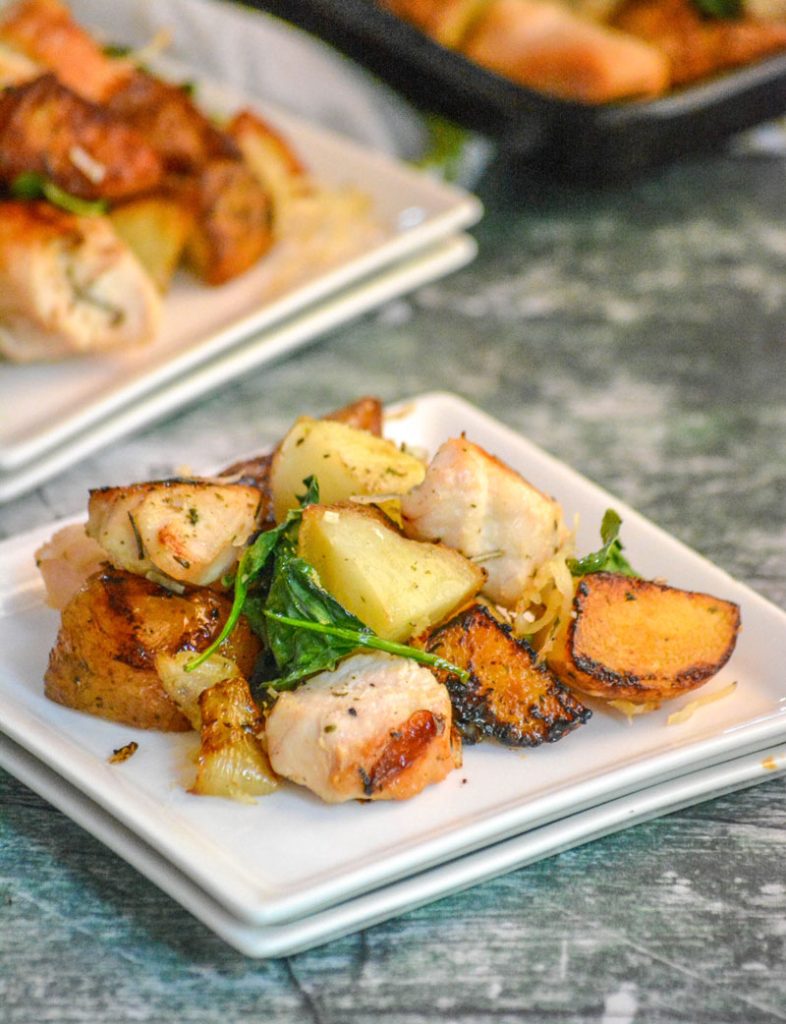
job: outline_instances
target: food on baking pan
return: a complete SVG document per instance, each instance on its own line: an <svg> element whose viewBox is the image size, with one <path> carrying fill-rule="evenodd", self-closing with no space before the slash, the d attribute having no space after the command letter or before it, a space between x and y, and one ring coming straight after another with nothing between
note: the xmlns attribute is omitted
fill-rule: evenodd
<svg viewBox="0 0 786 1024"><path fill-rule="evenodd" d="M150 340L157 331L161 314L161 299L155 285L103 217L80 217L44 202L0 201L0 354L15 361L22 362L111 349Z"/></svg>
<svg viewBox="0 0 786 1024"><path fill-rule="evenodd" d="M592 104L652 98L679 86L761 58L786 48L786 10L776 2L731 0L378 0L380 5L413 24L442 45L459 52L481 66L526 87L569 100Z"/></svg>
<svg viewBox="0 0 786 1024"><path fill-rule="evenodd" d="M326 801L406 799L445 777L460 762L462 739L518 747L558 741L591 718L581 694L645 710L709 679L731 656L739 626L739 611L733 603L639 579L619 541L620 518L610 510L601 522L601 549L576 559L561 507L512 468L463 436L446 440L428 463L380 436L381 406L374 399L362 399L321 419L300 418L271 455L237 462L222 477L154 482L92 491L86 539L71 527L37 552L53 603L63 608L61 627L46 675L46 695L71 707L135 725L164 730L202 730L195 792L246 799L272 790L277 775L305 786ZM340 497L326 501L322 481Z"/></svg>
<svg viewBox="0 0 786 1024"><path fill-rule="evenodd" d="M17 262L23 286L0 279L0 354L17 361L49 359L149 342L155 335L163 296L180 266L211 286L223 285L276 254L264 286L268 297L356 253L379 238L380 231L367 197L352 189L324 187L311 176L289 142L259 115L243 109L221 124L198 106L189 87L161 79L146 67L145 52L118 56L76 23L62 0L15 0L0 11L0 220L19 217L11 203L49 203L72 219L50 218L45 244L33 229L0 236L0 267ZM74 237L100 238L108 266L76 272L76 321L87 323L63 329L62 294L48 298L47 273L25 274L25 265L37 265L54 247L73 263ZM103 297L104 281L121 264L128 280L129 305ZM85 318L82 292L105 313ZM139 290L145 290L144 316L137 315ZM56 276L54 292L63 292Z"/></svg>
<svg viewBox="0 0 786 1024"><path fill-rule="evenodd" d="M740 626L739 608L734 604L706 594L682 590L660 583L601 571L578 579L573 606L574 614L565 620L547 657L548 665L566 684L589 696L638 704L653 703L678 696L697 687L719 671L731 656Z"/></svg>
<svg viewBox="0 0 786 1024"><path fill-rule="evenodd" d="M212 642L229 614L231 601L224 595L207 588L186 588L179 594L141 576L105 566L90 577L63 610L60 629L45 676L46 696L59 703L135 727L174 731L190 730L191 723L164 689L156 669L157 653L199 652ZM220 648L223 655L233 660L244 675L251 674L261 644L243 620Z"/></svg>

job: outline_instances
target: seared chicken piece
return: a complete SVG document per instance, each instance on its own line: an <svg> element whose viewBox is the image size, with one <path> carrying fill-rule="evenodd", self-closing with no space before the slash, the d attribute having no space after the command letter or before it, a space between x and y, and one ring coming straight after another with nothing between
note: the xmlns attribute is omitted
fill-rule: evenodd
<svg viewBox="0 0 786 1024"><path fill-rule="evenodd" d="M141 134L101 108L85 100L64 86L51 74L45 74L31 82L4 91L0 97L0 181L10 185L21 173L33 171L54 182L68 193L90 200L101 199L116 200L129 197L155 188L162 182L163 165L156 151Z"/></svg>
<svg viewBox="0 0 786 1024"><path fill-rule="evenodd" d="M0 41L54 72L61 81L84 97L95 102L101 102L132 74L133 67L129 62L108 57L94 38L74 21L67 6L59 0L20 0L8 6L0 17Z"/></svg>
<svg viewBox="0 0 786 1024"><path fill-rule="evenodd" d="M477 445L463 438L447 440L440 448L429 465L424 481L401 499L404 532L419 540L440 541L479 563L489 574L483 591L496 602L507 607L513 607L540 566L558 551L569 535L564 524L559 503L539 491L513 470Z"/></svg>
<svg viewBox="0 0 786 1024"><path fill-rule="evenodd" d="M318 674L292 692L282 693L268 715L266 729L269 757L274 770L332 803L356 799L406 799L419 793L427 785L441 781L458 763L458 751L452 747L451 706L448 692L427 669L410 660L381 653L357 654L344 660L335 670Z"/></svg>
<svg viewBox="0 0 786 1024"><path fill-rule="evenodd" d="M215 581L232 568L256 526L261 494L255 487L237 484L218 484L202 480L176 480L178 479L91 490L89 499L87 533L101 545L114 565L140 575L158 574L181 583L205 586Z"/></svg>
<svg viewBox="0 0 786 1024"><path fill-rule="evenodd" d="M107 561L107 555L98 543L86 535L84 522L63 527L35 552L36 563L41 573L45 586L48 606L62 610L91 575Z"/></svg>
<svg viewBox="0 0 786 1024"><path fill-rule="evenodd" d="M66 706L136 727L185 732L192 724L165 691L156 668L156 655L205 650L218 635L230 611L231 599L204 588L190 588L180 595L143 578L111 568L92 575L63 610L60 630L45 674L45 690L47 697ZM242 615L237 627L221 646L220 653L236 664L241 673L250 675L261 645Z"/></svg>
<svg viewBox="0 0 786 1024"><path fill-rule="evenodd" d="M124 243L117 238L108 220L102 217L79 217L42 202L7 202L0 204L0 353L13 361L25 362L124 347L149 341L157 332L161 311L161 298L153 283Z"/></svg>
<svg viewBox="0 0 786 1024"><path fill-rule="evenodd" d="M107 101L106 108L126 124L135 128L153 145L164 161L168 171L176 173L191 173L202 167L211 157L240 157L240 151L231 137L216 127L194 103L186 91L177 85L165 82L141 70L135 70L132 76L119 87Z"/></svg>

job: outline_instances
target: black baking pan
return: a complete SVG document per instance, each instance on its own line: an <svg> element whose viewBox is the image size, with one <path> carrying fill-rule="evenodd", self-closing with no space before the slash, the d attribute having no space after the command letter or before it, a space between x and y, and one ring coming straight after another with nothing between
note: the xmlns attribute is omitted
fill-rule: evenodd
<svg viewBox="0 0 786 1024"><path fill-rule="evenodd" d="M595 185L624 180L693 152L713 148L733 134L786 112L786 52L654 100L594 106L560 100L519 86L446 49L369 0L240 0L244 5L272 13L325 40L387 82L423 110L433 112L496 140L502 157L546 171L554 177Z"/></svg>

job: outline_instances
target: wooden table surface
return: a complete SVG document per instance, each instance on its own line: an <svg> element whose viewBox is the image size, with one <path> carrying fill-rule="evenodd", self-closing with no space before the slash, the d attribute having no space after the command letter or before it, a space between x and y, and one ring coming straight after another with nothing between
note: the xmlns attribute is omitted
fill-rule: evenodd
<svg viewBox="0 0 786 1024"><path fill-rule="evenodd" d="M171 474L179 465L211 465L276 439L300 410L321 413L365 392L393 400L435 388L460 393L614 493L782 607L786 593L786 155L759 149L695 159L626 189L589 193L512 180L506 169L492 169L478 185L488 213L476 232L481 252L474 266L387 307L90 459L0 510L0 536L83 509L88 486ZM112 853L13 778L0 771L0 1020L5 1024L128 1022L203 1024L262 1021L334 1024L457 1022L760 1024L786 1020L786 782L782 777L583 846L354 935L281 961L258 962L236 953Z"/></svg>

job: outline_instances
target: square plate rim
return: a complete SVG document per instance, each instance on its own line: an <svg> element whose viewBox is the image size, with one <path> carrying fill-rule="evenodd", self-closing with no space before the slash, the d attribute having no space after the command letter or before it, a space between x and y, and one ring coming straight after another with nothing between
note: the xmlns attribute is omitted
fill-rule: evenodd
<svg viewBox="0 0 786 1024"><path fill-rule="evenodd" d="M786 775L786 745L769 746L653 785L456 858L309 915L279 924L261 925L237 919L188 876L106 810L19 745L0 732L0 766L42 797L136 870L229 945L251 958L278 958L299 953L398 916L517 869L697 803L766 782Z"/></svg>
<svg viewBox="0 0 786 1024"><path fill-rule="evenodd" d="M141 792L123 808L125 823L193 877L235 915L255 924L272 924L301 917L429 867L605 801L684 774L690 770L714 764L774 742L786 734L785 707L758 720L745 719L743 734L738 727L722 734L638 758L620 770L600 772L600 778L566 786L534 802L539 808L533 815L531 800L513 800L470 823L458 824L433 838L403 847L384 860L349 868L343 876L324 878L306 888L279 886L277 894L259 887L250 892L239 877L220 878L188 849L180 848L176 836L156 834L148 817L156 802ZM391 419L401 415L452 415L471 432L481 424L515 445L524 459L528 454L544 460L582 489L590 488L596 498L612 501L627 521L636 520L641 528L655 533L668 545L745 598L746 606L775 621L786 637L786 614L756 593L541 448L460 397L446 392L430 392L404 401L387 411ZM47 725L30 730L29 714L11 708L0 729L117 816L118 808L105 786L80 773L81 765L95 765L95 758L81 750L69 735L59 736L66 744L65 758L54 762L50 743L58 731ZM13 538L0 544L0 556L15 542ZM33 532L41 536L52 524Z"/></svg>

